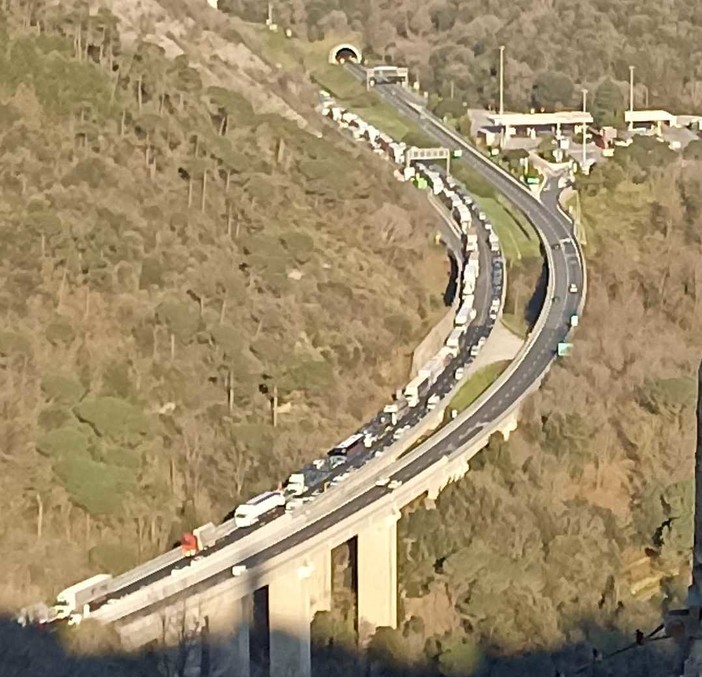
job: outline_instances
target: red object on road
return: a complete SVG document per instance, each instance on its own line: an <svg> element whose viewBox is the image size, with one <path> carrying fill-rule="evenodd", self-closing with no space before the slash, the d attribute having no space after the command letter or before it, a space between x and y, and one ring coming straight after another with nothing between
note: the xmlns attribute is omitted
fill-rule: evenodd
<svg viewBox="0 0 702 677"><path fill-rule="evenodd" d="M184 534L181 538L181 547L182 551L185 556L191 556L195 555L198 551L198 545L197 540L193 533L188 532Z"/></svg>

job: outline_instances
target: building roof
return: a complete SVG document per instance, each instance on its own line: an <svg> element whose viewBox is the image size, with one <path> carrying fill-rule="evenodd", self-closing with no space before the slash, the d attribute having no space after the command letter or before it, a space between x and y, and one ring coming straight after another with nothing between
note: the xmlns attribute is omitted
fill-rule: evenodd
<svg viewBox="0 0 702 677"><path fill-rule="evenodd" d="M501 127L505 126L518 127L553 126L559 124L571 125L578 124L592 124L593 120L592 116L589 112L575 111L562 111L555 113L537 113L523 114L519 113L491 114L487 115L494 124Z"/></svg>
<svg viewBox="0 0 702 677"><path fill-rule="evenodd" d="M479 129L477 133L488 134L498 134L502 131L502 127L495 125L491 126L484 126Z"/></svg>
<svg viewBox="0 0 702 677"><path fill-rule="evenodd" d="M641 123L662 122L666 122L672 125L676 124L677 119L675 115L663 110L629 110L624 113L626 123Z"/></svg>

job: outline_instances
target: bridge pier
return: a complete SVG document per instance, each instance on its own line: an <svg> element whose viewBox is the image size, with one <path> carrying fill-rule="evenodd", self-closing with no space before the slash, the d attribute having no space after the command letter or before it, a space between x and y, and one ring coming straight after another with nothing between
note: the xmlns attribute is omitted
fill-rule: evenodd
<svg viewBox="0 0 702 677"><path fill-rule="evenodd" d="M269 648L270 654L270 677L311 677L311 637L310 630L311 612L310 589L311 566L296 566L290 568L268 585L268 609L270 640Z"/></svg>
<svg viewBox="0 0 702 677"><path fill-rule="evenodd" d="M209 630L210 660L211 664L210 677L228 677L233 674L239 677L250 677L250 646L249 642L252 607L252 600L251 596L232 601L228 598L223 596L214 611L208 614Z"/></svg>
<svg viewBox="0 0 702 677"><path fill-rule="evenodd" d="M308 563L311 568L309 585L310 593L311 620L313 620L315 614L320 611L331 611L332 607L332 564L331 549L326 549L322 551L315 553L310 557Z"/></svg>
<svg viewBox="0 0 702 677"><path fill-rule="evenodd" d="M518 424L518 410L512 413L503 423L499 431L506 443L508 441L511 433L517 430Z"/></svg>
<svg viewBox="0 0 702 677"><path fill-rule="evenodd" d="M399 513L379 519L358 533L357 540L358 629L360 642L365 643L379 626L397 627L397 524Z"/></svg>

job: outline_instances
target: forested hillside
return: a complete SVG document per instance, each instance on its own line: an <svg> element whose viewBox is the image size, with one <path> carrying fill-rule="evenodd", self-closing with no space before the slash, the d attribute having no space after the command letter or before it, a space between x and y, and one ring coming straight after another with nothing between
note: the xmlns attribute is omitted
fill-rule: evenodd
<svg viewBox="0 0 702 677"><path fill-rule="evenodd" d="M425 88L444 96L444 111L460 112L464 102L472 108L498 104L498 46L506 45L505 104L520 109L528 107L580 106L580 86L588 87L591 93L606 78L612 78L626 88L630 65L636 66L637 105L666 108L679 112L700 112L702 105L702 72L699 67L702 38L702 10L698 4L679 0L666 3L628 0L602 3L591 0L518 0L506 3L500 0L439 0L429 3L418 0L390 0L380 3L369 0L295 0L288 2L273 0L275 15L283 25L292 25L296 32L315 41L331 33L355 31L362 36L367 55L410 67ZM220 5L251 20L262 22L267 8L256 0L220 0ZM601 96L611 96L606 87ZM450 100L452 82L454 101Z"/></svg>
<svg viewBox="0 0 702 677"><path fill-rule="evenodd" d="M405 626L374 638L376 654L396 667L386 674L399 674L397 665L425 665L425 674L549 675L559 668L569 674L591 662L593 645L605 654L630 643L637 627L647 632L656 628L666 607L684 604L692 541L695 378L702 345L702 281L700 263L702 255L702 163L684 160L653 139L640 139L579 182L588 241L589 283L587 309L574 341L574 355L555 366L543 387L524 407L519 430L505 443L498 434L474 462L466 478L442 492L435 507L409 506L400 525L400 576ZM630 675L670 674L672 646L664 641L608 661L597 674Z"/></svg>
<svg viewBox="0 0 702 677"><path fill-rule="evenodd" d="M406 379L410 351L441 313L448 268L441 248L432 244L436 216L410 188L399 188L385 165L328 129L320 139L312 89L298 82L283 82L238 41L227 20L209 9L180 2L125 2L88 12L88 3L4 2L0 14L0 314L0 425L3 509L0 538L6 546L0 602L5 607L38 599L99 570L121 570L170 546L185 528L223 517L237 502L265 489L348 434ZM270 401L274 390L279 398L277 427L272 427Z"/></svg>

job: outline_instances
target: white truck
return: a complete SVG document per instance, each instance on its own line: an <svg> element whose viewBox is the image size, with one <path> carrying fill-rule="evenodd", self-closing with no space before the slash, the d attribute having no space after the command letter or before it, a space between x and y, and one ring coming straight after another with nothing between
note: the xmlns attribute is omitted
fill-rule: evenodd
<svg viewBox="0 0 702 677"><path fill-rule="evenodd" d="M475 251L470 253L468 262L466 265L466 270L472 271L473 275L477 278L479 274L479 270L480 266L479 261L479 255L477 251Z"/></svg>
<svg viewBox="0 0 702 677"><path fill-rule="evenodd" d="M99 574L73 585L57 594L56 603L53 608L57 619L68 619L69 625L76 625L89 615L89 602L104 596L109 593L112 576L108 574Z"/></svg>
<svg viewBox="0 0 702 677"><path fill-rule="evenodd" d="M234 515L235 523L238 528L242 528L249 527L257 523L263 515L277 508L285 506L286 501L285 497L281 492L275 491L267 491L251 499L247 502L237 507Z"/></svg>
<svg viewBox="0 0 702 677"><path fill-rule="evenodd" d="M366 126L366 136L368 140L372 145L378 137L380 133L378 129L370 125Z"/></svg>
<svg viewBox="0 0 702 677"><path fill-rule="evenodd" d="M435 383L447 365L451 358L451 353L444 348L436 354L436 355L419 370L418 376L424 376L428 384L431 385Z"/></svg>
<svg viewBox="0 0 702 677"><path fill-rule="evenodd" d="M471 307L464 304L459 308L454 319L454 325L458 327L467 325L474 319L475 315L475 310Z"/></svg>
<svg viewBox="0 0 702 677"><path fill-rule="evenodd" d="M406 399L401 394L392 402L384 407L383 412L390 415L392 425L396 425L398 421L408 409L408 404Z"/></svg>
<svg viewBox="0 0 702 677"><path fill-rule="evenodd" d="M427 379L425 375L418 375L404 387L404 395L410 408L416 407L423 392L428 385Z"/></svg>
<svg viewBox="0 0 702 677"><path fill-rule="evenodd" d="M287 492L293 496L299 496L305 493L309 487L306 475L307 475L304 468L303 470L290 475L285 486Z"/></svg>
<svg viewBox="0 0 702 677"><path fill-rule="evenodd" d="M401 164L403 160L406 146L402 143L394 143L390 145L390 156L393 162L397 164Z"/></svg>
<svg viewBox="0 0 702 677"><path fill-rule="evenodd" d="M455 221L460 224L470 224L472 220L471 218L470 211L462 204L460 204L452 210L452 214Z"/></svg>
<svg viewBox="0 0 702 677"><path fill-rule="evenodd" d="M407 181L412 179L415 176L416 172L414 168L415 167L409 166L411 167L407 167L403 168L402 173L403 180Z"/></svg>
<svg viewBox="0 0 702 677"><path fill-rule="evenodd" d="M434 195L438 195L444 188L444 184L442 180L438 177L431 179L432 190Z"/></svg>
<svg viewBox="0 0 702 677"><path fill-rule="evenodd" d="M461 294L464 299L471 295L474 295L475 291L475 278L471 270L471 274L467 274L464 278Z"/></svg>
<svg viewBox="0 0 702 677"><path fill-rule="evenodd" d="M449 335L446 341L446 347L450 350L453 357L455 357L458 355L460 347L459 341L465 330L465 327L455 327Z"/></svg>
<svg viewBox="0 0 702 677"><path fill-rule="evenodd" d="M492 252L496 252L499 251L499 240L494 231L490 231L488 237L488 241Z"/></svg>

